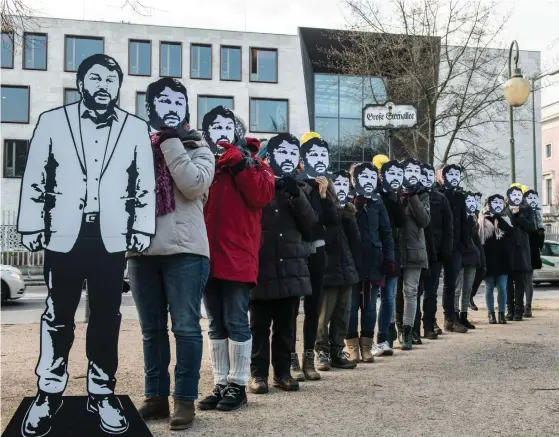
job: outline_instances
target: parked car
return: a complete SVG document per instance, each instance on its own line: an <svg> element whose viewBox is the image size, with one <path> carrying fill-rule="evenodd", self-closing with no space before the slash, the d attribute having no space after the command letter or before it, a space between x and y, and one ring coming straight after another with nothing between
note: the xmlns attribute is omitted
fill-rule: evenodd
<svg viewBox="0 0 559 437"><path fill-rule="evenodd" d="M21 271L15 267L7 265L0 265L1 291L1 303L3 304L9 300L13 300L18 299L24 296L26 287Z"/></svg>
<svg viewBox="0 0 559 437"><path fill-rule="evenodd" d="M555 285L559 285L559 242L549 240L545 240L544 245L541 251L542 269L538 270L534 270L533 279L534 284L538 284L543 282L547 282Z"/></svg>

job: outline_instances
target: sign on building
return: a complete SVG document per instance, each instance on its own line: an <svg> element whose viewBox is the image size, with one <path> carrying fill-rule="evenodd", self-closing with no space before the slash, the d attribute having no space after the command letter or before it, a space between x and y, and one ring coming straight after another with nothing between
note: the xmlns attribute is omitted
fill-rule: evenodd
<svg viewBox="0 0 559 437"><path fill-rule="evenodd" d="M383 105L376 105L372 104L366 105L363 109L362 125L369 130L401 129L406 128L413 128L417 123L417 109L412 105L398 105L391 102L388 102Z"/></svg>

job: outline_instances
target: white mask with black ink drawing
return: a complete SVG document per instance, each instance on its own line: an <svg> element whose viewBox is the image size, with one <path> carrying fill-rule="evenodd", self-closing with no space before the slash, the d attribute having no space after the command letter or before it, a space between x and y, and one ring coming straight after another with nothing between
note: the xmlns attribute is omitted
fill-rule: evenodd
<svg viewBox="0 0 559 437"><path fill-rule="evenodd" d="M396 192L402 187L404 180L404 170L400 163L396 160L392 160L387 162L382 165L381 170L381 174L383 191L388 192Z"/></svg>
<svg viewBox="0 0 559 437"><path fill-rule="evenodd" d="M336 194L338 200L342 206L346 203L350 188L350 176L348 172L344 170L334 173L333 178L333 183Z"/></svg>
<svg viewBox="0 0 559 437"><path fill-rule="evenodd" d="M489 212L494 215L502 215L505 208L505 201L504 197L499 194L494 194L496 195L489 196L487 200L488 208Z"/></svg>
<svg viewBox="0 0 559 437"><path fill-rule="evenodd" d="M507 196L508 204L513 206L517 206L521 205L524 196L520 187L515 186L510 188L507 191Z"/></svg>
<svg viewBox="0 0 559 437"><path fill-rule="evenodd" d="M533 208L532 209L536 210L540 209L539 201L539 197L538 193L534 190L530 189L524 195L524 197L529 206Z"/></svg>
<svg viewBox="0 0 559 437"><path fill-rule="evenodd" d="M476 202L476 210L479 211L482 207L482 194L480 193L475 193L474 195Z"/></svg>
<svg viewBox="0 0 559 437"><path fill-rule="evenodd" d="M477 210L477 204L474 193L466 193L466 197L465 201L468 213L471 214L475 214Z"/></svg>
<svg viewBox="0 0 559 437"><path fill-rule="evenodd" d="M300 157L300 151L299 140L294 135L288 134L279 134L268 141L266 148L270 165L276 176L280 177L284 175L288 175L293 173L297 167Z"/></svg>
<svg viewBox="0 0 559 437"><path fill-rule="evenodd" d="M403 185L406 187L415 187L419 185L421 181L421 162L412 158L403 160L401 164L404 169L404 180Z"/></svg>
<svg viewBox="0 0 559 437"><path fill-rule="evenodd" d="M230 144L235 144L236 126L236 117L232 110L223 106L217 106L207 113L204 117L202 123L202 133L211 150L216 153L218 148L217 143L221 141L224 141Z"/></svg>
<svg viewBox="0 0 559 437"><path fill-rule="evenodd" d="M377 188L378 178L377 168L373 164L366 162L368 163L362 163L356 166L353 171L353 174L356 192L358 195L362 195L366 197L371 197Z"/></svg>
<svg viewBox="0 0 559 437"><path fill-rule="evenodd" d="M435 174L435 169L431 166L427 164L423 164L421 167L422 176L420 181L423 186L429 190L434 186L436 177Z"/></svg>
<svg viewBox="0 0 559 437"><path fill-rule="evenodd" d="M321 176L330 177L329 168L330 163L329 158L329 147L326 141L320 138L313 137L301 145L301 157L304 165L304 169L303 173L305 178L315 178Z"/></svg>
<svg viewBox="0 0 559 437"><path fill-rule="evenodd" d="M442 172L444 185L448 188L456 188L460 186L462 175L462 169L459 165L451 164L444 167Z"/></svg>

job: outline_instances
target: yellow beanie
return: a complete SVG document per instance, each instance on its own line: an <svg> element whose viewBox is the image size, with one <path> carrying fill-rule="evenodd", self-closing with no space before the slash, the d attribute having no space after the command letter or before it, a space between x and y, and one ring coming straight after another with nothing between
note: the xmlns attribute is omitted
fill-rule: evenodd
<svg viewBox="0 0 559 437"><path fill-rule="evenodd" d="M319 133L313 132L306 132L302 137L300 143L303 144L307 142L309 140L313 138L321 138Z"/></svg>
<svg viewBox="0 0 559 437"><path fill-rule="evenodd" d="M530 189L527 186L523 185L520 186L520 187L522 191L523 195L524 194Z"/></svg>
<svg viewBox="0 0 559 437"><path fill-rule="evenodd" d="M385 155L380 154L375 156L374 155L372 162L375 167L380 171L381 168L383 164L389 161L389 158Z"/></svg>
<svg viewBox="0 0 559 437"><path fill-rule="evenodd" d="M509 188L518 187L520 188L521 186L521 184L519 183L512 183Z"/></svg>

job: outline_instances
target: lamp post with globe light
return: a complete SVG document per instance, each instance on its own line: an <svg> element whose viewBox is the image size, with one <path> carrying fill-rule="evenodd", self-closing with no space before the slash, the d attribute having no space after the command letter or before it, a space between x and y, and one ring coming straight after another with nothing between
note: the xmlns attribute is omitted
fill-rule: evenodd
<svg viewBox="0 0 559 437"><path fill-rule="evenodd" d="M531 89L531 85L529 81L523 77L521 70L518 66L519 54L518 42L514 40L511 45L509 51L509 58L508 62L509 78L503 88L504 96L509 105L509 118L510 140L510 155L511 177L511 183L516 182L515 163L515 152L514 129L513 108L523 105L528 99ZM514 59L514 73L512 70L513 50L516 49Z"/></svg>

